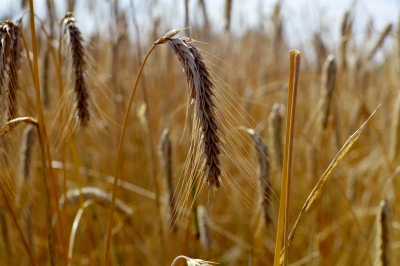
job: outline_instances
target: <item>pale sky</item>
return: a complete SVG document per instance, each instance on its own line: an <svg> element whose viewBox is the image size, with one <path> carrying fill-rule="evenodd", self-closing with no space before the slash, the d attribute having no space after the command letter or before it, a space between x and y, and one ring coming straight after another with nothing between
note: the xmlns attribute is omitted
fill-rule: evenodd
<svg viewBox="0 0 400 266"><path fill-rule="evenodd" d="M284 19L286 34L291 44L296 45L297 40L303 41L311 33L323 29L328 38L336 38L339 34L340 21L344 12L350 8L354 0L283 0L282 13ZM127 12L129 22L133 15L144 31L154 22L154 18L158 17L162 19L161 29L167 31L174 28L182 28L184 24L184 0L120 0L120 9ZM374 22L374 27L377 36L387 23L392 23L397 26L400 9L400 0L357 0L355 12L355 35L362 35L366 24L372 18ZM266 25L277 0L233 0L232 27L236 33L241 33L248 27L253 27L260 25L260 21ZM100 21L106 21L110 13L111 0L76 0L77 4L75 11L75 17L78 22L86 26L80 28L86 36L95 31L104 30L105 25ZM225 0L205 0L206 6L213 30L217 31L222 29L224 24L224 6ZM13 0L1 0L0 13L0 18L5 18L6 15L16 18L22 14L19 1ZM190 7L191 25L195 26L201 19L197 0L190 0ZM36 13L44 19L46 13L45 0L34 0ZM62 18L66 11L65 0L55 0L58 16ZM90 8L88 3L95 3ZM97 10L90 12L89 8Z"/></svg>

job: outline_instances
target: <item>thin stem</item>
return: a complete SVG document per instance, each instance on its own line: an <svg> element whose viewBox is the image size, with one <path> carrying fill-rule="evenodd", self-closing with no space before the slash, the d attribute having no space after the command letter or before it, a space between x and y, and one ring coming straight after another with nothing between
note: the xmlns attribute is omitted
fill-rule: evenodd
<svg viewBox="0 0 400 266"><path fill-rule="evenodd" d="M122 152L128 121L129 114L133 104L134 97L136 93L138 85L139 80L144 68L144 66L151 53L157 44L153 44L152 46L146 55L144 60L141 66L135 82L133 90L130 99L126 113L120 138L118 150L117 164L116 173L113 185L112 197L110 209L110 214L107 231L105 255L104 265L108 266L109 262L111 239L111 234L113 223L113 214L115 209L115 205L117 186L120 174L120 170L122 165Z"/></svg>
<svg viewBox="0 0 400 266"><path fill-rule="evenodd" d="M291 175L292 153L295 112L295 108L297 96L298 78L300 62L300 52L295 50L290 50L290 63L289 80L287 110L286 120L285 143L284 157L281 188L280 205L275 251L274 264L276 266L280 265L280 254L282 247L282 241L284 241L284 253L285 255L283 265L287 264L288 246L287 240L288 228L288 218L289 196Z"/></svg>
<svg viewBox="0 0 400 266"><path fill-rule="evenodd" d="M75 238L79 223L83 214L85 209L92 204L96 202L93 200L87 200L82 204L75 217L71 231L68 248L68 263L65 265L71 265L70 261L72 260L74 243L75 242Z"/></svg>
<svg viewBox="0 0 400 266"><path fill-rule="evenodd" d="M59 218L60 219L58 228L61 238L61 243L64 243L63 230L63 224L58 203L58 194L54 176L51 165L51 155L49 146L47 143L47 134L45 126L45 122L41 98L39 73L38 54L36 35L35 20L33 0L30 0L30 18L32 41L33 67L33 78L36 97L36 101L38 117L38 127L40 144L41 154L42 170L46 201L46 207L48 227L48 235L50 259L50 264L55 266L55 256L56 258L55 249L54 234L52 228L51 215L50 192L48 186L48 181L46 159L47 157L48 166L52 188L52 194L54 198L54 203L56 207L56 211Z"/></svg>

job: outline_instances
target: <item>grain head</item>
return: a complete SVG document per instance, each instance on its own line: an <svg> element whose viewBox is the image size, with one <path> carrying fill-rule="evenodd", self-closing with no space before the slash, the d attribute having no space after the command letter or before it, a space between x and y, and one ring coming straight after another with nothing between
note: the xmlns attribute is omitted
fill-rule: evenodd
<svg viewBox="0 0 400 266"><path fill-rule="evenodd" d="M76 21L72 13L68 12L62 22L63 24L63 49L65 49L65 55L68 71L68 76L72 81L73 99L75 111L75 116L76 124L80 127L86 127L91 117L90 105L89 101L90 95L89 86L87 82L87 73L86 52L83 45L83 39L80 30L76 25Z"/></svg>

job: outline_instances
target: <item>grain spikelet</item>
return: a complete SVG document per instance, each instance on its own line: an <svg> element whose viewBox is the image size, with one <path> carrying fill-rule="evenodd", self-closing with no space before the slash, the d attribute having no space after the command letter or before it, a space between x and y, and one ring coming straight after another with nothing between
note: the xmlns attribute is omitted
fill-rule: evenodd
<svg viewBox="0 0 400 266"><path fill-rule="evenodd" d="M18 77L17 73L19 65L21 50L21 38L18 26L11 21L9 20L0 23L0 93L2 97L0 106L2 110L7 110L5 120L10 120L16 116L17 100L16 94L18 89Z"/></svg>
<svg viewBox="0 0 400 266"><path fill-rule="evenodd" d="M200 150L200 157L201 167L205 177L205 180L211 187L220 188L220 178L221 172L219 156L223 149L223 144L220 137L222 130L219 124L215 108L214 97L213 91L214 87L211 77L208 70L203 61L203 59L197 48L194 46L189 38L178 38L174 39L169 39L172 48L181 62L186 73L187 80L189 87L189 102L194 104L194 130L196 131L192 140L201 142L196 144Z"/></svg>
<svg viewBox="0 0 400 266"><path fill-rule="evenodd" d="M21 176L22 176L21 180L26 179L24 180L29 180L30 176L31 163L32 159L32 154L36 136L36 128L32 126L28 126L25 130L23 136L23 142L21 150Z"/></svg>
<svg viewBox="0 0 400 266"><path fill-rule="evenodd" d="M66 200L63 194L59 201L60 209L64 209L64 206L73 204L79 202L79 198L81 197L85 200L93 200L99 203L108 207L111 203L111 194L108 193L96 187L82 187L81 189L75 188L77 189L71 189L67 191ZM133 212L132 208L126 205L125 203L118 199L116 199L115 203L115 207L117 211L128 216L132 216Z"/></svg>
<svg viewBox="0 0 400 266"><path fill-rule="evenodd" d="M321 91L322 90L321 104L320 102L321 108L319 114L319 120L321 125L323 129L326 129L328 122L331 109L333 93L335 87L337 70L336 63L333 55L329 55L326 60L323 69L323 75Z"/></svg>
<svg viewBox="0 0 400 266"><path fill-rule="evenodd" d="M170 214L169 218L170 222L175 212L176 214L176 206L174 194L174 190L175 190L173 182L172 165L172 157L171 159L172 154L171 141L169 137L169 130L165 129L161 135L161 139L159 145L159 154L162 167L164 170L164 180L167 193L167 198L168 198Z"/></svg>
<svg viewBox="0 0 400 266"><path fill-rule="evenodd" d="M62 46L66 51L66 58L68 66L69 76L72 80L73 92L75 111L75 118L76 122L79 127L85 127L87 126L91 116L90 106L89 102L90 94L89 87L87 81L86 58L86 53L83 44L83 39L80 30L75 24L75 20L72 13L68 12L63 20L63 41L66 43Z"/></svg>
<svg viewBox="0 0 400 266"><path fill-rule="evenodd" d="M212 243L212 241L209 232L207 211L203 205L199 205L197 208L199 232L200 234L200 240L204 249L208 250L211 249Z"/></svg>
<svg viewBox="0 0 400 266"><path fill-rule="evenodd" d="M376 255L376 259L374 265L379 266L384 266L389 265L389 254L388 254L390 249L389 244L389 224L388 217L389 213L388 204L386 200L380 202L379 210L377 216L377 226Z"/></svg>
<svg viewBox="0 0 400 266"><path fill-rule="evenodd" d="M259 188L259 204L261 208L264 219L265 225L268 226L270 225L272 220L270 214L269 207L272 193L271 188L269 181L270 177L270 164L268 154L268 148L265 144L261 138L259 134L258 134L252 129L246 129L246 130L252 138L254 142L257 153L258 163Z"/></svg>
<svg viewBox="0 0 400 266"><path fill-rule="evenodd" d="M154 45L162 44L168 42L180 61L186 76L189 100L186 114L191 116L190 120L190 148L176 189L177 205L177 210L173 218L174 223L179 215L184 214L187 223L188 214L186 210L196 205L195 201L199 198L206 183L210 191L222 187L226 190L228 185L244 204L254 203L254 198L248 193L230 171L231 167L239 171L238 176L242 175L247 180L254 191L258 191L257 179L255 173L256 163L250 151L255 147L239 132L240 124L239 118L245 116L238 110L242 110L237 101L221 80L212 78L211 72L205 64L206 60L200 53L193 40L186 37L172 38L181 30L172 30L163 37L157 40ZM220 85L217 90L214 85L214 81Z"/></svg>
<svg viewBox="0 0 400 266"><path fill-rule="evenodd" d="M269 131L270 145L272 153L271 157L274 163L276 168L282 169L283 165L283 145L282 136L283 118L280 112L280 104L276 103L275 103L272 109L272 111L269 117Z"/></svg>

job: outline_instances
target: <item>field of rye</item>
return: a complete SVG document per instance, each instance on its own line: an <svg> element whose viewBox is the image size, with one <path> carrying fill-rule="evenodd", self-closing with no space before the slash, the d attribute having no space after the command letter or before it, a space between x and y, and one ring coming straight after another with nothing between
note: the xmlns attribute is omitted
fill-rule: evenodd
<svg viewBox="0 0 400 266"><path fill-rule="evenodd" d="M35 17L34 1L21 1L21 17L0 18L0 143L1 147L0 196L0 265L215 265L396 265L400 260L400 196L400 24L377 28L372 20L361 30L355 30L357 3L335 21L327 23L297 47L289 47L281 1L277 1L271 14L257 26L239 35L232 27L232 8L240 8L240 2L227 0L221 14L224 31L214 31L208 12L209 1L197 0L194 13L187 1L178 1L186 10L181 29L168 28L168 18L148 12L149 28L143 31L134 12L134 0L130 11L118 8L119 0L104 1L111 11L108 18L97 16L96 29L88 36L83 35L85 24L70 11L58 16L61 9L75 10L75 1L66 1L68 7L58 6L60 1L46 0L46 18Z"/></svg>

